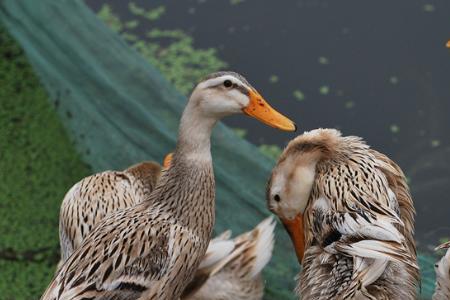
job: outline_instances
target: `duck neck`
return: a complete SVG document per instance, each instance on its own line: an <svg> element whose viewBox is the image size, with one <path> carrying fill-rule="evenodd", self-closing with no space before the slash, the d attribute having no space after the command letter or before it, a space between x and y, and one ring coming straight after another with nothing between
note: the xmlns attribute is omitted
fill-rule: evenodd
<svg viewBox="0 0 450 300"><path fill-rule="evenodd" d="M210 147L210 141L212 129L217 121L216 119L206 116L193 107L191 103L189 103L184 110L181 120L179 130L178 141L175 153L179 160L180 159L194 161L200 163L207 163L212 161Z"/></svg>
<svg viewBox="0 0 450 300"><path fill-rule="evenodd" d="M164 202L166 203L165 208L169 210L178 224L190 229L204 239L209 239L211 234L214 223L215 197L215 186L210 147L210 139L212 130L217 120L206 117L188 105L185 110L181 119L177 146L174 153L171 166L161 181L162 194L171 195L170 200ZM176 197L172 192L177 193Z"/></svg>

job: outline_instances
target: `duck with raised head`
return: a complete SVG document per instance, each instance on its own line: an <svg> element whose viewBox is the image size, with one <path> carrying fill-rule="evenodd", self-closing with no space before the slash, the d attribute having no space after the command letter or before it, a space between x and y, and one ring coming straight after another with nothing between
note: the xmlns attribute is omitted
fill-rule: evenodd
<svg viewBox="0 0 450 300"><path fill-rule="evenodd" d="M210 146L210 138L213 127L220 119L228 115L244 113L280 130L293 131L297 128L294 123L273 109L241 75L233 72L220 72L209 75L195 87L181 117L177 145L173 155L173 164L161 177L154 190L146 200L139 204L112 214L103 219L91 232L63 265L52 281L41 299L178 299L186 286L191 280L208 247L215 218L215 187Z"/></svg>
<svg viewBox="0 0 450 300"><path fill-rule="evenodd" d="M442 244L434 249L436 250L447 249L445 254L435 266L436 282L436 286L435 291L433 295L433 300L446 300L450 299L450 241Z"/></svg>
<svg viewBox="0 0 450 300"><path fill-rule="evenodd" d="M414 207L404 175L400 168L386 156L372 149L361 139L353 136L343 137L339 131L332 129L317 129L303 134L292 140L284 150L272 172L268 185L267 196L269 209L279 217L292 239L298 260L302 265L303 269L298 278L297 293L304 299L415 299L419 278L414 237Z"/></svg>
<svg viewBox="0 0 450 300"><path fill-rule="evenodd" d="M181 299L197 300L204 299L228 299L241 300L262 299L264 286L260 272L269 261L272 254L274 239L273 232L275 225L270 217L263 221L251 231L231 239L231 232L227 231L210 241L207 251L200 264L192 281L184 291ZM80 246L81 242L104 217L119 210L135 205L143 201L154 188L163 168L156 162L145 161L134 165L123 171L106 171L92 175L82 179L72 187L66 195L61 206L60 221L60 240L62 257L58 267ZM164 159L163 165L164 169L170 167L172 156L170 152Z"/></svg>

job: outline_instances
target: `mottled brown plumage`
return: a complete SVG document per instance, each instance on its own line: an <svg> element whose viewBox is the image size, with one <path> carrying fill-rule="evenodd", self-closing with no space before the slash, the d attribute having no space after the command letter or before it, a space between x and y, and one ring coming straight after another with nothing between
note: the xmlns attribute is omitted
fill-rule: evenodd
<svg viewBox="0 0 450 300"><path fill-rule="evenodd" d="M435 300L446 300L450 299L450 241L445 243L444 243L436 248L436 250L443 249L447 249L445 254L435 266L436 280L436 285L435 292L432 299Z"/></svg>
<svg viewBox="0 0 450 300"><path fill-rule="evenodd" d="M162 176L161 181L148 200L130 208L124 209L112 214L101 221L86 238L80 246L61 268L46 295L51 299L80 299L92 297L99 297L119 299L170 299L179 296L185 285L173 283L176 278L180 282L189 282L191 275L187 270L186 266L197 265L202 257L195 254L194 250L204 253L208 244L203 242L209 240L214 217L212 205L208 205L214 198L214 184L211 167L205 164L189 163L178 160L175 166L171 167L166 176ZM191 196L199 200L187 211L185 206ZM172 191L182 191L182 195L175 197ZM192 225L198 223L202 226Z"/></svg>
<svg viewBox="0 0 450 300"><path fill-rule="evenodd" d="M83 179L74 185L65 196L62 203L60 211L60 217L59 230L61 250L61 263L67 260L74 250L78 248L83 240L93 228L98 223L108 215L119 210L130 207L145 200L154 189L161 173L161 166L155 162L143 162L134 165L123 171L107 171L92 175Z"/></svg>
<svg viewBox="0 0 450 300"><path fill-rule="evenodd" d="M211 241L193 280L186 289L182 299L198 300L203 299L236 299L262 299L264 286L260 273L269 260L273 246L273 230L275 225L269 217L250 232L241 235L231 240L229 231ZM97 223L98 223L106 216L122 209L131 207L143 201L151 192L160 176L161 166L154 162L143 162L129 168L123 172L113 171L107 171L87 177L78 182L65 197L61 209L60 227L62 260L60 265L72 254L73 250L78 248L83 240ZM165 160L165 167L169 167L170 157Z"/></svg>
<svg viewBox="0 0 450 300"><path fill-rule="evenodd" d="M62 266L43 295L41 299L72 299L76 300L87 299L178 299L186 286L190 282L206 251L209 242L214 221L215 186L210 148L210 138L213 127L224 116L244 112L280 129L294 130L295 126L290 120L273 110L254 89L248 86L231 73L226 73L210 77L195 87L181 118L177 146L173 156L173 164L161 177L154 191L142 202L132 207L120 210L106 217L96 225ZM246 93L242 93L241 88L245 88Z"/></svg>
<svg viewBox="0 0 450 300"><path fill-rule="evenodd" d="M302 262L303 270L299 276L297 291L305 299L415 299L419 279L414 238L414 206L403 173L395 163L384 155L368 147L359 137L342 137L338 130L320 129L300 135L288 144L272 173L268 188L268 200L269 208L280 217L289 229L291 219L300 218L299 223L304 224L304 244L305 250ZM300 234L290 232L294 242L299 239Z"/></svg>

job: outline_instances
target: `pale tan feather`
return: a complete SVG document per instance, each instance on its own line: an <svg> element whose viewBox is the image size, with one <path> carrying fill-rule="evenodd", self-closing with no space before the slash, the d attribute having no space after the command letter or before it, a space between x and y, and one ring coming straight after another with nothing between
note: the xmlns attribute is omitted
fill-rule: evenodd
<svg viewBox="0 0 450 300"><path fill-rule="evenodd" d="M274 241L274 230L275 224L272 218L268 218L263 221L251 231L238 236L232 240L234 247L232 251L215 264L201 270L197 271L196 277L191 283L189 289L181 299L194 300L259 300L263 298L264 290L264 285L261 274L262 270L271 258ZM218 240L219 243L224 241Z"/></svg>
<svg viewBox="0 0 450 300"><path fill-rule="evenodd" d="M155 162L142 162L122 171L107 171L92 175L83 179L74 185L65 196L61 205L59 224L59 230L61 250L61 260L60 265L79 247L84 239L96 225L108 215L122 209L130 207L145 200L153 190L160 176L161 170L161 166Z"/></svg>

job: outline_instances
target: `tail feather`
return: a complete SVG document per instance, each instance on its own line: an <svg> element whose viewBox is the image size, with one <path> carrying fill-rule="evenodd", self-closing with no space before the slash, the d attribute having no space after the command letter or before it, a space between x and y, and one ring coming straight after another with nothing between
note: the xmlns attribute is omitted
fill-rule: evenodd
<svg viewBox="0 0 450 300"><path fill-rule="evenodd" d="M225 231L214 238L210 241L210 244L214 242L228 240L232 239L231 238L232 233L231 230L227 230Z"/></svg>
<svg viewBox="0 0 450 300"><path fill-rule="evenodd" d="M271 258L274 245L274 231L276 223L274 221L272 217L268 217L259 224L256 228L258 234L256 242L253 248L253 254L256 258L250 272L250 276L253 277L257 276L267 264Z"/></svg>
<svg viewBox="0 0 450 300"><path fill-rule="evenodd" d="M189 284L184 293L182 298L186 298L197 293L201 293L202 287L209 286L205 290L221 288L213 285L218 283L212 279L216 275L223 272L227 274L224 278L231 277L247 282L255 280L261 280L258 276L269 261L271 257L274 244L274 233L275 223L272 216L264 220L251 231L245 233L238 236L232 240L230 238L231 232L227 231L212 240L209 245L206 254L197 270L193 280ZM263 285L255 285L255 289L262 293Z"/></svg>
<svg viewBox="0 0 450 300"><path fill-rule="evenodd" d="M220 261L230 255L233 251L235 247L235 241L223 239L219 237L218 239L211 240L206 253L201 262L198 269L203 269L212 267ZM226 238L226 236L223 237Z"/></svg>
<svg viewBox="0 0 450 300"><path fill-rule="evenodd" d="M231 269L250 278L254 278L261 273L262 270L271 259L274 243L274 233L275 223L272 217L268 217L259 224L252 231L242 234L234 239L235 249L226 257L217 264L212 272L211 276L219 272L228 266L232 266Z"/></svg>

